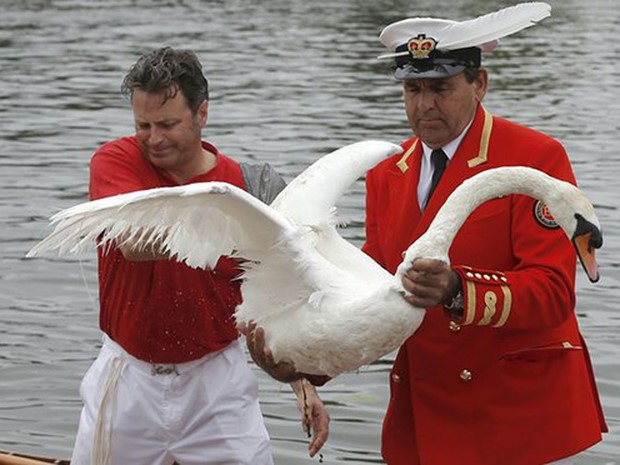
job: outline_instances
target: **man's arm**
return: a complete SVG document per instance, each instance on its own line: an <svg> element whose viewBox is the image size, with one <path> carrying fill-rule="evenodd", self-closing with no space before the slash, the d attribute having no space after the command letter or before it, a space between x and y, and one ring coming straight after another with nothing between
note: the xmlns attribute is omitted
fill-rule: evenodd
<svg viewBox="0 0 620 465"><path fill-rule="evenodd" d="M290 383L291 387L295 393L297 398L297 405L302 417L302 427L309 437L312 435L312 439L309 445L309 454L311 458L318 453L327 440L329 432L329 425L330 417L323 403L319 397L315 387L304 378Z"/></svg>
<svg viewBox="0 0 620 465"><path fill-rule="evenodd" d="M247 346L252 358L257 365L276 380L290 384L297 397L297 404L302 416L302 426L305 431L314 433L309 448L310 457L314 456L321 448L328 439L330 417L313 384L322 385L330 379L326 376L309 376L297 371L292 363L285 361L276 363L270 350L265 344L265 334L263 328L257 327L256 323L250 321L249 325L238 328L246 337Z"/></svg>

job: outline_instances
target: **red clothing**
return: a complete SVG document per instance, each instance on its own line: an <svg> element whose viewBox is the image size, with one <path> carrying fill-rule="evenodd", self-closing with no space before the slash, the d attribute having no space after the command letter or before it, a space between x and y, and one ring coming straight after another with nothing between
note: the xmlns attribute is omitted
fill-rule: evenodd
<svg viewBox="0 0 620 465"><path fill-rule="evenodd" d="M232 316L235 308L241 301L238 281L230 281L239 273L234 261L225 257L220 259L214 271L194 269L172 260L140 261L127 261L117 248L105 253L99 252L100 328L133 356L144 361L159 363L181 363L200 358L208 353L225 347L238 336ZM134 137L125 137L105 144L97 150L91 162L90 196L92 200L128 192L151 188L176 186L176 182L152 165L143 154ZM243 178L238 163L220 153L214 146L203 141L203 146L218 157L216 166L207 173L191 179L188 183L211 181L225 181L245 189Z"/></svg>
<svg viewBox="0 0 620 465"><path fill-rule="evenodd" d="M382 451L388 465L536 465L569 456L598 442L606 428L585 343L580 334L574 312L574 279L577 256L562 230L545 227L536 217L534 199L520 195L511 195L488 202L475 211L457 234L449 253L452 265L467 265L473 269L459 268L464 283L465 313L462 321L452 321L441 308L429 309L419 330L401 347L390 376L391 396L383 428ZM403 144L406 153L387 160L367 174L367 240L363 249L389 271L394 273L407 246L422 235L450 193L465 179L493 167L515 165L534 167L560 179L575 182L569 160L561 144L548 136L489 115L480 105L474 121L445 172L433 196L423 213L419 211L417 194L422 148L414 137Z"/></svg>

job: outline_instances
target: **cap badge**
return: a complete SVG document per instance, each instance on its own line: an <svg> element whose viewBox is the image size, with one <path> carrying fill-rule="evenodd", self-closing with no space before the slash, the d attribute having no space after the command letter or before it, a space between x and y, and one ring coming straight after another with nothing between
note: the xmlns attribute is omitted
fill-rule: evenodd
<svg viewBox="0 0 620 465"><path fill-rule="evenodd" d="M427 38L425 34L419 34L418 36L409 40L407 46L408 46L408 50L411 55L413 59L425 59L429 58L429 54L435 49L437 42L434 38Z"/></svg>
<svg viewBox="0 0 620 465"><path fill-rule="evenodd" d="M549 211L548 207L542 202L539 200L535 203L534 210L534 214L537 221L543 226L550 229L555 229L559 228L559 224L555 220Z"/></svg>

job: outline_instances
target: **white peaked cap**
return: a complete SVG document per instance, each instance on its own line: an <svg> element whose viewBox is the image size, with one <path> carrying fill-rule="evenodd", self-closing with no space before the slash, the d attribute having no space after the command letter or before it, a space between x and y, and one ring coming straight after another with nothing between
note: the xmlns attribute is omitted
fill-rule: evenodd
<svg viewBox="0 0 620 465"><path fill-rule="evenodd" d="M457 21L427 17L405 19L391 24L384 28L379 37L380 41L390 52L378 58L386 58L409 57L404 60L414 63L424 63L426 67L436 58L443 54L443 65L447 64L450 59L458 58L458 50L475 47L481 51L488 52L496 47L499 39L515 33L533 25L545 18L550 16L551 8L546 2L528 2L509 7L467 21ZM414 49L418 47L422 48L429 52L436 51L430 54L414 55ZM397 59L397 66L403 63L403 59ZM468 60L460 65L468 66Z"/></svg>
<svg viewBox="0 0 620 465"><path fill-rule="evenodd" d="M410 18L399 21L392 24L383 29L379 38L383 45L391 51L395 51L397 47L408 42L408 40L420 34L424 34L428 37L433 37L437 42L438 48L442 50L449 50L474 46L481 48L485 52L490 51L495 48L498 42L497 40L493 40L483 43L478 41L473 45L468 45L451 47L450 44L455 42L454 37L462 37L462 25L474 20L463 22L427 17L422 18ZM392 55L387 54L382 56L388 57Z"/></svg>

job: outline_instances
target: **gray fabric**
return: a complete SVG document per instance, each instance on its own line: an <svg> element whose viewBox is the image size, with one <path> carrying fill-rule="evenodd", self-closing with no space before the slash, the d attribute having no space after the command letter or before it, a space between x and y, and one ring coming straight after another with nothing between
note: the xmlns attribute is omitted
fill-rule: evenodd
<svg viewBox="0 0 620 465"><path fill-rule="evenodd" d="M283 178L267 163L260 164L240 163L242 173L248 192L260 200L267 204L271 203L282 189L283 190L286 184Z"/></svg>

